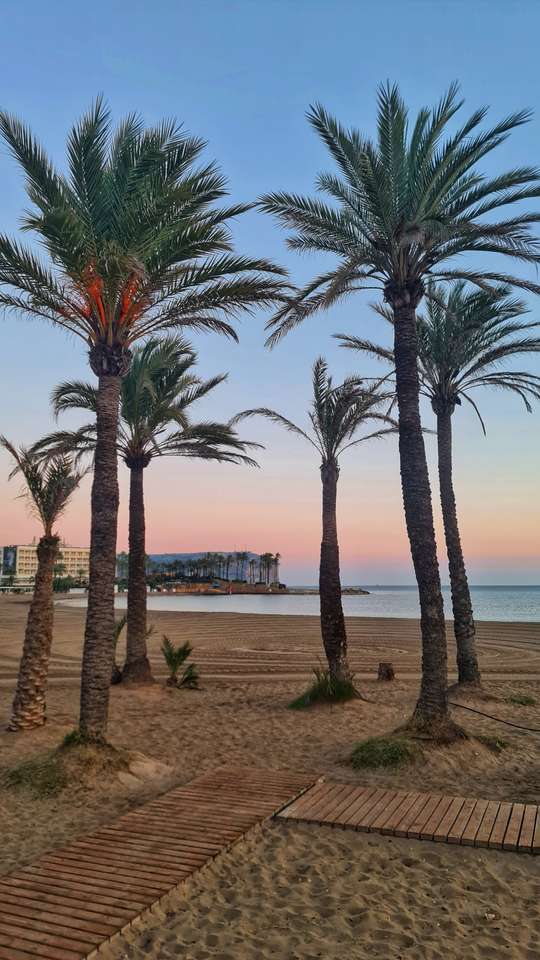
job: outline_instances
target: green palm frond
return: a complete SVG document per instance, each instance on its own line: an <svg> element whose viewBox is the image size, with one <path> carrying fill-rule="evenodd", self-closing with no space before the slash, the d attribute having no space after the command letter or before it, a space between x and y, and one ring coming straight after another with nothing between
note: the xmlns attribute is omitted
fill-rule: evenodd
<svg viewBox="0 0 540 960"><path fill-rule="evenodd" d="M37 456L32 450L23 447L17 448L4 437L0 435L0 446L4 447L14 460L14 466L10 474L10 479L19 474L24 478L24 484L20 496L28 502L32 514L41 521L46 536L52 536L54 525L64 512L73 494L77 488L86 471L77 469L69 457L55 456L44 459Z"/></svg>
<svg viewBox="0 0 540 960"><path fill-rule="evenodd" d="M178 672L183 663L186 661L193 651L192 647L188 641L178 645L174 644L165 633L162 638L161 650L170 674L170 679L176 681Z"/></svg>
<svg viewBox="0 0 540 960"><path fill-rule="evenodd" d="M199 164L204 141L187 135L173 119L146 129L137 115L130 115L114 130L108 107L99 97L68 135L66 174L57 169L28 127L8 113L0 113L0 133L23 172L31 208L24 218L24 228L37 234L50 268L28 249L0 236L0 304L21 314L44 319L68 330L91 346L127 348L141 338L167 329L191 329L216 332L236 338L233 322L241 313L280 302L287 290L282 269L266 259L240 256L234 252L229 223L248 209L250 204L222 204L227 192L226 180L213 163Z"/></svg>
<svg viewBox="0 0 540 960"><path fill-rule="evenodd" d="M512 132L530 119L529 111L517 111L491 126L485 126L487 108L476 109L454 132L448 132L463 104L454 83L435 108L421 109L412 124L397 86L388 84L378 89L377 138L370 140L354 129L346 129L318 103L310 108L307 119L326 146L339 172L319 175L316 187L328 200L281 192L268 193L259 200L260 208L271 214L290 232L287 241L291 249L332 253L338 258L336 266L286 297L266 326L269 332L267 343L271 347L306 318L358 290L375 289L385 292L413 287L421 291L430 280L449 281L460 278L490 293L502 283L540 293L540 285L502 269L500 273L460 266L454 263L461 256L493 252L509 260L536 264L540 262L540 241L532 229L540 220L540 212L527 210L495 220L492 212L540 197L540 171L534 167L518 167L489 178L481 172L480 163L507 139Z"/></svg>
<svg viewBox="0 0 540 960"><path fill-rule="evenodd" d="M540 336L529 333L540 328L540 322L523 319L528 312L524 302L511 294L511 285L504 284L488 290L468 286L465 281L457 281L449 289L432 283L426 287L427 311L417 317L419 374L423 394L428 397L435 411L453 410L463 397L473 407L485 433L485 424L477 405L470 395L470 391L483 387L491 387L512 392L521 398L528 412L532 410L531 401L540 399L540 375L505 366L506 361L531 353L540 353ZM358 350L378 358L393 367L393 351L361 338L341 334L336 336L343 347ZM377 312L391 322L391 316L384 305L373 305Z"/></svg>
<svg viewBox="0 0 540 960"><path fill-rule="evenodd" d="M278 412L269 408L256 408L245 410L238 414L232 422L236 423L244 419L261 416L283 427L290 432L309 442L319 453L322 463L337 462L344 450L362 441L395 432L398 426L389 413L393 400L393 393L382 388L386 377L370 384L355 376L347 377L340 385L334 386L325 358L320 357L314 363L312 377L313 398L308 414L311 430L304 429ZM383 423L384 427L358 437L365 427L376 421ZM386 412L382 411L383 406L389 407Z"/></svg>
<svg viewBox="0 0 540 960"><path fill-rule="evenodd" d="M118 451L129 466L138 463L147 464L153 456L177 456L256 466L256 462L247 452L261 445L240 438L234 428L234 423L208 422L192 423L190 416L191 408L226 380L226 373L202 381L196 374L197 355L189 343L180 337L170 336L161 339L151 338L134 350L131 367L122 382L118 443ZM95 450L96 431L95 422L71 431L56 431L41 440L33 449L40 456L73 456L78 460ZM96 390L92 385L77 381L60 383L53 392L53 409L57 415L66 410L96 411Z"/></svg>
<svg viewBox="0 0 540 960"><path fill-rule="evenodd" d="M58 417L60 413L69 410L85 410L97 415L97 388L90 384L79 381L63 381L55 387L51 395L51 403L55 417Z"/></svg>

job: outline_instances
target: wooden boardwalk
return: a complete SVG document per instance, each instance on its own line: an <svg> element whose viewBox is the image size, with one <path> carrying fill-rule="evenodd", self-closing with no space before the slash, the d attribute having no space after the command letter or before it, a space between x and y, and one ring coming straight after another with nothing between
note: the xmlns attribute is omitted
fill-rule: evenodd
<svg viewBox="0 0 540 960"><path fill-rule="evenodd" d="M278 811L314 782L314 777L277 772L227 768L198 778L187 785L173 790L117 819L89 836L82 837L8 876L0 877L0 960L80 960L92 956L102 944L123 930L193 873L240 838L251 828Z"/></svg>
<svg viewBox="0 0 540 960"><path fill-rule="evenodd" d="M357 786L351 783L319 782L290 804L277 815L281 819L316 823L394 836L537 854L540 854L540 808L536 805L437 795L419 792L405 792L382 788Z"/></svg>

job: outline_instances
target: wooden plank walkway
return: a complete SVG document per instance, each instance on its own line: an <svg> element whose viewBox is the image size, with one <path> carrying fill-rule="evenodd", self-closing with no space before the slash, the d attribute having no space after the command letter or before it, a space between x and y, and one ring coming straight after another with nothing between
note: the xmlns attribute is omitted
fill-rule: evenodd
<svg viewBox="0 0 540 960"><path fill-rule="evenodd" d="M316 777L279 772L229 768L203 775L185 786L177 788L130 812L88 836L84 836L8 876L0 877L0 960L81 960L94 955L100 946L123 930L193 873L240 838L251 828L278 811L313 783Z"/></svg>
<svg viewBox="0 0 540 960"><path fill-rule="evenodd" d="M320 781L283 809L277 816L281 819L316 823L401 837L537 854L540 854L540 808L536 805L437 795L419 792L405 792L382 788L357 786L357 784Z"/></svg>

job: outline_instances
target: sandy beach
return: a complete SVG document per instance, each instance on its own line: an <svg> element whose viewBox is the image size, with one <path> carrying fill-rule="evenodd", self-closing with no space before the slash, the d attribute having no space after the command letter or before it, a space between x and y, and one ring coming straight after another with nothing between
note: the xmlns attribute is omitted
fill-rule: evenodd
<svg viewBox="0 0 540 960"><path fill-rule="evenodd" d="M347 832L325 827L271 823L203 870L181 894L172 894L153 916L102 951L107 960L167 960L180 957L184 960L367 960L535 960L540 957L540 879L534 858Z"/></svg>
<svg viewBox="0 0 540 960"><path fill-rule="evenodd" d="M4 873L88 831L175 785L187 782L201 772L229 764L314 772L339 779L401 787L416 787L465 795L537 803L540 795L539 738L456 709L456 718L471 734L504 738L505 748L498 754L474 739L427 755L422 762L394 771L354 771L347 763L353 744L367 736L391 731L408 717L416 699L419 668L419 632L417 621L354 619L349 621L351 660L366 700L296 712L286 706L303 688L321 653L317 618L152 612L151 658L158 681L150 689L111 688L110 741L150 758L139 776L94 783L90 791L73 786L54 798L35 800L26 791L0 790L0 812L3 834L0 869ZM309 827L273 824L247 839L201 874L171 908L173 914L118 943L116 957L184 957L188 960L339 957L424 958L539 958L538 864L530 858L421 844ZM517 706L506 701L515 692L540 698L540 627L536 624L479 624L479 647L485 683L493 699L467 700L468 705L524 725L540 727L540 706ZM47 726L25 735L0 731L0 771L57 745L76 724L84 610L57 605ZM27 598L0 598L0 716L8 716L27 608ZM176 642L189 638L201 673L202 690L195 692L166 689L158 644L164 631ZM374 677L380 659L393 660L397 682L381 686ZM436 909L426 921L426 904Z"/></svg>

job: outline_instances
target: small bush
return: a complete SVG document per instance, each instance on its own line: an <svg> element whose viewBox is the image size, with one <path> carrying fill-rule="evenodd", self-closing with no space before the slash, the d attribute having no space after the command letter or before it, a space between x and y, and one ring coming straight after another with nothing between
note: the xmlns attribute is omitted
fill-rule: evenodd
<svg viewBox="0 0 540 960"><path fill-rule="evenodd" d="M484 735L480 735L475 738L493 752L499 754L510 745L509 742L500 737Z"/></svg>
<svg viewBox="0 0 540 960"><path fill-rule="evenodd" d="M372 737L358 744L354 749L351 755L351 764L356 769L388 767L396 767L414 761L420 753L418 746L406 738L392 737Z"/></svg>
<svg viewBox="0 0 540 960"><path fill-rule="evenodd" d="M537 702L536 698L530 695L517 693L513 694L506 698L506 702L516 705L525 706L534 706Z"/></svg>
<svg viewBox="0 0 540 960"><path fill-rule="evenodd" d="M199 689L199 674L195 664L187 664L179 678L178 673L181 667L192 653L193 649L188 641L182 644L175 646L166 635L163 635L161 649L164 658L169 671L169 676L167 680L168 685L180 688L195 689Z"/></svg>
<svg viewBox="0 0 540 960"><path fill-rule="evenodd" d="M177 687L185 687L188 689L199 689L199 675L198 670L195 664L188 664L185 668L180 678L177 682Z"/></svg>
<svg viewBox="0 0 540 960"><path fill-rule="evenodd" d="M318 703L338 703L350 700L357 696L353 677L345 681L334 680L327 669L314 668L315 679L311 685L304 693L289 704L289 709L303 709Z"/></svg>
<svg viewBox="0 0 540 960"><path fill-rule="evenodd" d="M67 775L61 757L54 752L24 762L10 770L2 779L3 785L11 789L26 789L30 791L32 797L36 799L42 799L54 797L60 794L67 784Z"/></svg>

